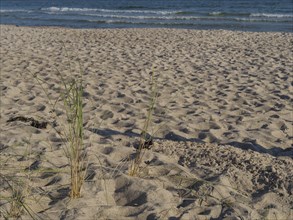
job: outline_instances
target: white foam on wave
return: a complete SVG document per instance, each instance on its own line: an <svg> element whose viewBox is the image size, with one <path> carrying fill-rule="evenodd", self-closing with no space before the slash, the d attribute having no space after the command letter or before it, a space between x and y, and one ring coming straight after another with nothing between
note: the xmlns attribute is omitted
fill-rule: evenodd
<svg viewBox="0 0 293 220"><path fill-rule="evenodd" d="M150 22L134 21L117 20L108 20L106 21L102 21L102 23L111 24L126 24L143 25L181 25L179 24L183 25L186 23L176 22L154 22L148 23ZM99 21L91 20L91 22L97 23L101 23L101 21Z"/></svg>
<svg viewBox="0 0 293 220"><path fill-rule="evenodd" d="M113 10L108 9L104 9L86 8L76 8L60 7L62 8L56 7L51 7L47 8L42 8L41 10L45 11L58 12L95 12L114 13L140 13L157 14L166 15L171 14L175 14L181 12L179 11L165 11L147 10L117 10L113 9Z"/></svg>
<svg viewBox="0 0 293 220"><path fill-rule="evenodd" d="M251 14L250 17L262 17L277 18L293 18L293 14L278 14L262 13L253 13L255 14Z"/></svg>
<svg viewBox="0 0 293 220"><path fill-rule="evenodd" d="M25 10L19 9L0 9L0 13L8 13L21 12L25 12L29 13L33 11L29 10Z"/></svg>
<svg viewBox="0 0 293 220"><path fill-rule="evenodd" d="M179 22L163 22L159 21L155 22L151 22L133 21L115 20L100 21L90 20L90 22L97 23L115 24L125 24L125 25L129 24L138 25L161 25L166 26L166 25L170 26L175 25L193 25L196 23L186 23L178 21Z"/></svg>
<svg viewBox="0 0 293 220"><path fill-rule="evenodd" d="M252 18L235 18L236 21L245 22L281 22L278 19L274 18L254 17L256 18L250 17ZM290 20L282 20L282 22L292 22L291 18Z"/></svg>
<svg viewBox="0 0 293 220"><path fill-rule="evenodd" d="M217 11L216 12L212 12L208 14L211 15L215 16L223 14L223 12Z"/></svg>
<svg viewBox="0 0 293 220"><path fill-rule="evenodd" d="M98 17L107 18L127 19L131 19L136 20L136 19L141 20L195 20L200 18L202 17L188 16L153 16L135 15L114 15L90 14L83 14L85 15Z"/></svg>
<svg viewBox="0 0 293 220"><path fill-rule="evenodd" d="M95 11L98 9L84 8L76 8L60 7L62 8L56 7L50 7L48 8L42 8L41 10L45 11L58 12L76 11Z"/></svg>

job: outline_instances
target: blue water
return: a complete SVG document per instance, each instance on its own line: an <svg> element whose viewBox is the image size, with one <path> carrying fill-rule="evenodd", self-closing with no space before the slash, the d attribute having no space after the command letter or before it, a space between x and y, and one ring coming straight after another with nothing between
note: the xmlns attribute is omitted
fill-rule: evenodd
<svg viewBox="0 0 293 220"><path fill-rule="evenodd" d="M11 24L23 26L57 26L79 28L152 28L158 27L175 28L202 29L219 29L249 31L270 31L293 32L293 0L1 0L0 19L0 24Z"/></svg>

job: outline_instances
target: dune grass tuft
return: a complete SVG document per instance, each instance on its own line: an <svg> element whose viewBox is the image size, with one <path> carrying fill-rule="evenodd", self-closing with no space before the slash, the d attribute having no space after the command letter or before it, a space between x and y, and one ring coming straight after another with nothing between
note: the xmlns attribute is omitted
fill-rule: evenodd
<svg viewBox="0 0 293 220"><path fill-rule="evenodd" d="M135 157L130 166L129 173L130 176L134 176L138 175L140 168L140 167L145 151L152 140L152 136L148 132L152 122L153 113L157 99L158 95L156 78L154 74L154 70L153 72L152 70L150 83L151 85L151 96L148 107L147 114L141 134L140 138L139 143Z"/></svg>
<svg viewBox="0 0 293 220"><path fill-rule="evenodd" d="M73 80L68 88L67 87L63 96L63 100L66 111L68 126L66 137L67 141L65 151L67 156L69 160L71 172L71 198L76 198L80 197L80 193L82 185L84 181L85 174L84 169L85 164L84 162L83 147L84 149L83 140L84 135L83 132L83 117L82 94L83 94L82 81L77 80Z"/></svg>
<svg viewBox="0 0 293 220"><path fill-rule="evenodd" d="M82 79L83 71L79 62L80 71L77 75L73 73L75 72L71 67L70 60L69 62L69 68L72 73L71 77L65 78L60 71L56 69L60 82L62 88L59 95L59 98L53 102L49 97L49 93L45 86L46 82L40 78L34 73L33 76L41 87L45 93L52 108L51 112L55 113L55 120L59 122L59 128L54 126L53 127L59 137L63 140L64 150L65 154L68 159L70 167L70 177L71 175L70 186L71 189L70 196L72 199L81 197L81 189L85 179L86 171L86 166L84 146L84 139L83 116L83 83ZM57 105L60 105L66 116L65 120L58 115L55 110ZM63 45L66 51L67 57L69 57L66 50L65 45Z"/></svg>
<svg viewBox="0 0 293 220"><path fill-rule="evenodd" d="M4 219L17 218L21 217L24 213L26 213L35 220L33 212L27 203L27 198L29 194L28 189L30 188L29 187L20 182L15 180L16 179L8 178L6 177L1 175L1 182L7 186L5 192L0 196L1 204L1 205L6 204L6 209L5 206L1 207L1 213L0 217L2 216Z"/></svg>
<svg viewBox="0 0 293 220"><path fill-rule="evenodd" d="M36 212L36 207L32 207L32 203L36 204L42 196L37 194L38 189L34 188L34 187L31 183L32 179L37 177L39 173L38 170L34 170L30 169L31 160L34 156L31 149L31 147L26 141L10 147L10 156L7 158L0 157L0 182L1 186L0 197L0 219L18 219L22 216L26 214L32 219L40 219ZM22 161L16 168L15 164L15 160ZM17 147L17 153L13 153L14 147ZM23 151L21 154L18 147L22 147Z"/></svg>

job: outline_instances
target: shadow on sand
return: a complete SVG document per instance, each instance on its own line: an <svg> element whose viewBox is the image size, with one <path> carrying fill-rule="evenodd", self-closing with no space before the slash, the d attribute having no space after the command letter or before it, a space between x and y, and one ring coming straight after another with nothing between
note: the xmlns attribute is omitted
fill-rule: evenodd
<svg viewBox="0 0 293 220"><path fill-rule="evenodd" d="M273 156L288 156L293 158L293 147L290 147L286 149L283 149L278 147L274 147L270 149L266 149L266 148L258 144L254 141L244 142L239 142L234 141L230 142L224 144L228 145L245 150L251 150L256 152L269 154ZM125 136L130 138L139 137L140 137L140 134L133 132L131 129L124 132L122 132L110 129L101 129L89 128L88 130L94 133L104 137L107 138L111 138L112 136L119 135ZM198 143L206 143L200 139L196 138L186 138L174 133L175 132L168 132L163 138L157 137L153 137L153 140L167 140L180 142L182 141L186 141ZM219 143L217 144L221 144L223 143Z"/></svg>

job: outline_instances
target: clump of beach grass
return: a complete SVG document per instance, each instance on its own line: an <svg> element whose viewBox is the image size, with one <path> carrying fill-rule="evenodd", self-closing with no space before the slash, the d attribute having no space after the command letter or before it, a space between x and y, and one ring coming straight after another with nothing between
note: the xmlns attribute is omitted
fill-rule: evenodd
<svg viewBox="0 0 293 220"><path fill-rule="evenodd" d="M61 126L62 130L56 129L57 133L63 141L65 154L68 159L70 167L70 171L71 181L70 186L71 189L70 194L71 198L76 198L80 197L80 193L82 185L84 181L85 172L84 169L85 164L84 162L85 156L83 151L84 149L83 138L84 140L83 121L83 109L82 96L83 92L82 81L81 79L73 79L67 83L61 76L64 89L60 96L65 110L66 118L66 122Z"/></svg>
<svg viewBox="0 0 293 220"><path fill-rule="evenodd" d="M5 192L2 192L0 197L1 205L1 213L0 217L2 217L5 219L17 218L21 217L24 213L26 213L33 219L37 219L34 217L34 213L33 211L27 203L28 195L30 194L28 185L26 185L22 182L11 178L7 178L7 177L1 175L0 177L3 185L7 186Z"/></svg>
<svg viewBox="0 0 293 220"><path fill-rule="evenodd" d="M20 154L18 149L16 153L10 152L8 158L0 158L0 169L1 167L0 178L1 189L0 194L0 218L2 217L5 219L17 219L26 214L28 216L32 219L40 219L36 213L35 207L31 207L33 203L38 204L40 199L43 195L36 195L38 190L33 187L32 183L32 179L39 175L39 170L34 170L31 166L31 159L36 155L33 155L29 141L25 140L26 141L20 143L15 146L10 146L10 151L15 147L20 147L25 150ZM20 165L15 166L16 157L18 161L22 161Z"/></svg>
<svg viewBox="0 0 293 220"><path fill-rule="evenodd" d="M150 126L151 128L153 114L158 95L158 91L156 78L154 72L152 70L151 75L150 83L151 89L150 99L149 103L146 117L142 131L140 137L139 143L134 160L131 163L129 170L129 174L130 176L134 176L138 175L145 151L148 148L152 141L152 135L148 134Z"/></svg>
<svg viewBox="0 0 293 220"><path fill-rule="evenodd" d="M83 116L82 95L83 93L82 82L75 79L71 83L68 88L66 87L65 91L67 91L63 95L63 100L66 111L67 120L68 124L67 134L65 134L67 141L67 146L65 149L65 153L69 160L71 173L71 192L70 194L71 198L76 198L80 197L81 188L83 184L85 176L84 168L85 164L83 150L84 146L83 141L84 137L83 126Z"/></svg>
<svg viewBox="0 0 293 220"><path fill-rule="evenodd" d="M47 88L44 84L48 84L34 73L33 76L41 87L45 93L52 108L52 112L57 114L55 116L56 120L60 126L60 128L53 127L58 135L63 141L63 147L65 154L68 159L70 168L70 196L72 199L81 197L81 189L83 184L85 180L86 170L87 164L85 160L86 154L84 150L84 139L83 116L83 84L82 77L83 73L80 62L79 64L80 70L77 75L73 73L77 71L71 68L71 61L69 61L69 68L72 73L71 78L65 78L60 71L56 68L57 74L60 80L61 90L58 99L53 102L50 98ZM65 110L66 119L62 121L60 117L56 112L55 109L58 104L61 104L63 109ZM67 57L69 57L65 47L65 45L62 45L65 49Z"/></svg>

